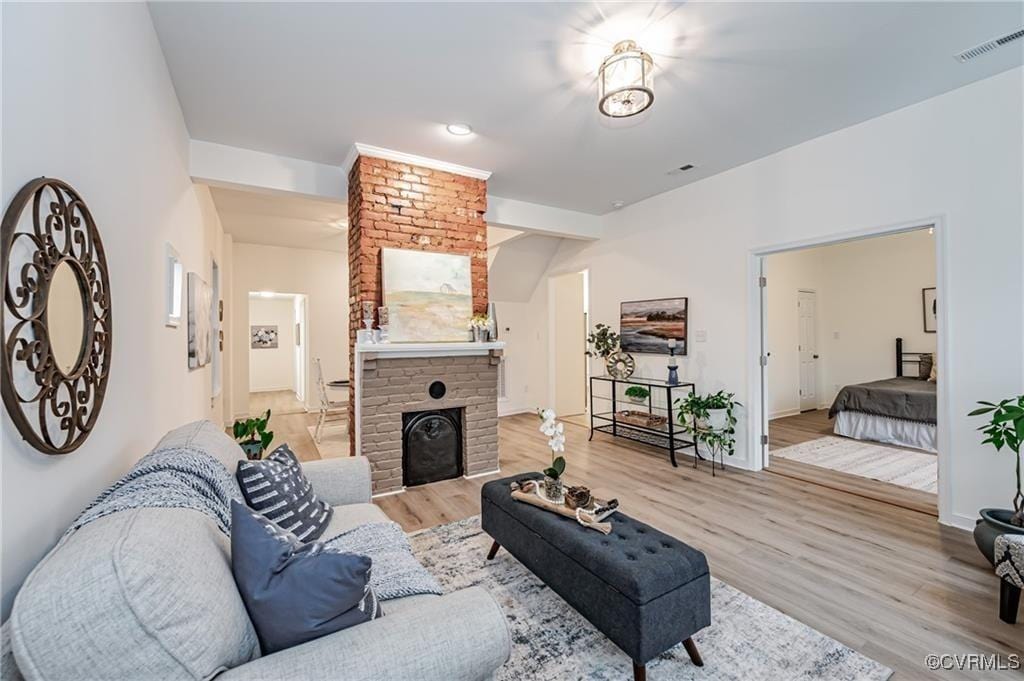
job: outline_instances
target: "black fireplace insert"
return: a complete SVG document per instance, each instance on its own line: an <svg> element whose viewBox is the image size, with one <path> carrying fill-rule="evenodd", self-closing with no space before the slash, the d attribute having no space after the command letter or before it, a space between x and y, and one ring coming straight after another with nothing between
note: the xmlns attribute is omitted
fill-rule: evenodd
<svg viewBox="0 0 1024 681"><path fill-rule="evenodd" d="M463 471L462 409L455 408L405 413L403 417L403 486L414 486L461 476Z"/></svg>

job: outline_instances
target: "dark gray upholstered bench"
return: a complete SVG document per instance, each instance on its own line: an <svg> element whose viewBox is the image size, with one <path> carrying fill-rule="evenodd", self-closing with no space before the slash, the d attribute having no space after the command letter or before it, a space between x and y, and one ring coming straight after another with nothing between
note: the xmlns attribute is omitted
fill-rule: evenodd
<svg viewBox="0 0 1024 681"><path fill-rule="evenodd" d="M691 636L710 624L710 578L705 554L620 512L609 517L614 530L608 535L583 527L576 521L512 499L510 482L541 475L526 474L488 482L482 489L481 527L495 540L487 558L491 559L502 546L633 659L635 680L644 681L647 662L682 641L692 662L700 667L703 663Z"/></svg>

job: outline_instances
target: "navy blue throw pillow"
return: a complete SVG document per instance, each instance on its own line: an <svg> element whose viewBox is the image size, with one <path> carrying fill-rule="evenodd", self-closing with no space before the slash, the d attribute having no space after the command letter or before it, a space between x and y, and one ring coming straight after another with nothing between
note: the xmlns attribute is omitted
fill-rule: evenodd
<svg viewBox="0 0 1024 681"><path fill-rule="evenodd" d="M383 615L370 583L372 561L368 556L325 551L321 542L304 543L260 514L232 500L231 560L235 582L256 631L263 654L270 654L379 617Z"/></svg>
<svg viewBox="0 0 1024 681"><path fill-rule="evenodd" d="M330 521L333 511L330 505L317 499L311 484L301 471L301 464L286 444L278 447L265 459L252 461L244 460L238 462L236 477L246 502L250 508L257 511L285 530L293 533L302 541L313 541L322 535Z"/></svg>

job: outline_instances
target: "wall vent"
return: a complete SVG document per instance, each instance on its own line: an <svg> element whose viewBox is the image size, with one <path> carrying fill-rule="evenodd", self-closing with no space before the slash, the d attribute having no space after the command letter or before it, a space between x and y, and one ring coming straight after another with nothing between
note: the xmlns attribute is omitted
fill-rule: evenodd
<svg viewBox="0 0 1024 681"><path fill-rule="evenodd" d="M994 39L985 42L955 55L955 57L959 62L964 63L989 52L1013 42L1024 38L1024 27L1015 31Z"/></svg>
<svg viewBox="0 0 1024 681"><path fill-rule="evenodd" d="M676 175L693 169L696 167L692 164L685 164L671 170L666 174L671 175Z"/></svg>
<svg viewBox="0 0 1024 681"><path fill-rule="evenodd" d="M504 400L508 399L506 376L507 368L507 359L503 356L499 361L497 369L498 378L497 385L497 396L499 400Z"/></svg>

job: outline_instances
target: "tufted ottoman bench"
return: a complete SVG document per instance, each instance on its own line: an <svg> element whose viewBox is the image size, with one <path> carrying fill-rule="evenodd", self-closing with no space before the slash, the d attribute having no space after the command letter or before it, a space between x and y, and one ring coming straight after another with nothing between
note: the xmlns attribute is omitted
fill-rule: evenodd
<svg viewBox="0 0 1024 681"><path fill-rule="evenodd" d="M487 482L481 490L481 525L494 541L487 559L492 559L502 546L632 658L635 680L644 681L647 662L682 641L693 664L704 665L691 636L710 624L710 579L705 554L678 540L619 512L609 518L614 530L607 536L569 519L512 499L510 485L514 480L543 477L534 473Z"/></svg>

